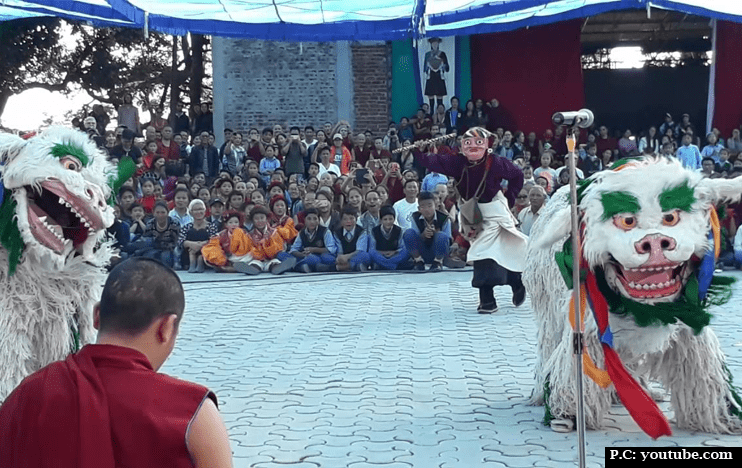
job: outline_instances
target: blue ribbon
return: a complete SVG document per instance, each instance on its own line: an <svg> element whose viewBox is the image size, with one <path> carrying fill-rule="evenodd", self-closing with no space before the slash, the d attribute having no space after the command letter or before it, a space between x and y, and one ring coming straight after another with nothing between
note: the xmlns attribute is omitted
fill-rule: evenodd
<svg viewBox="0 0 742 468"><path fill-rule="evenodd" d="M712 247L705 255L702 260L698 270L698 276L699 298L700 302L704 300L706 296L712 280L715 268L715 254L713 232L709 231L708 237L711 241Z"/></svg>

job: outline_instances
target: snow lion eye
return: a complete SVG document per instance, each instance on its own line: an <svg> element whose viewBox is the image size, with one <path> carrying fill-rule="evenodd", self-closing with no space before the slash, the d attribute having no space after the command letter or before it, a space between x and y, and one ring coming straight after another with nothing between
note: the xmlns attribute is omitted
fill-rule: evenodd
<svg viewBox="0 0 742 468"><path fill-rule="evenodd" d="M64 168L70 170L78 172L82 171L82 163L76 157L72 156L64 156L60 161Z"/></svg>
<svg viewBox="0 0 742 468"><path fill-rule="evenodd" d="M633 229L637 224L637 220L634 214L622 214L614 216L614 225L619 228L626 231Z"/></svg>
<svg viewBox="0 0 742 468"><path fill-rule="evenodd" d="M477 145L480 146L484 144L484 140L482 139L477 139L476 142Z"/></svg>
<svg viewBox="0 0 742 468"><path fill-rule="evenodd" d="M679 210L676 210L671 212L663 214L662 221L663 225L668 226L673 226L677 224L680 220Z"/></svg>

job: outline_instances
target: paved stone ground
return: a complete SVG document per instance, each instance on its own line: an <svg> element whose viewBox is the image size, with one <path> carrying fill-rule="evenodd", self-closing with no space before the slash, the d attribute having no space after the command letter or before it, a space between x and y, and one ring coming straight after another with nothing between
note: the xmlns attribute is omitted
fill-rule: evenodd
<svg viewBox="0 0 742 468"><path fill-rule="evenodd" d="M471 271L447 271L437 274L386 273L261 276L180 273L186 285L187 311L175 352L162 371L206 385L215 391L232 441L236 467L366 468L496 467L573 466L576 461L577 433L559 434L542 425L543 408L526 405L531 390L535 329L528 300L518 310L511 305L509 288L495 288L500 312L489 317L476 314L477 297L470 284ZM742 446L742 438L674 430L674 435L654 442L640 431L621 406L613 406L606 430L586 432L588 466L604 466L604 447L613 446ZM713 323L738 386L742 381L742 325L738 306L742 301L742 281L736 285L736 301L714 311ZM672 418L668 403L661 404L664 411Z"/></svg>

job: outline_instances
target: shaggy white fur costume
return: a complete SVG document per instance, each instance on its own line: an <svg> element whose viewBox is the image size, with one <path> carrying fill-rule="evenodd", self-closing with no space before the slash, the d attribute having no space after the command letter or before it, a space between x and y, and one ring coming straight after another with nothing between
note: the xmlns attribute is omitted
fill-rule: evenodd
<svg viewBox="0 0 742 468"><path fill-rule="evenodd" d="M583 255L591 271L602 267L609 287L625 297L649 304L677 301L682 290L662 297L636 299L638 292L629 293L628 286L619 277L654 273L641 273L641 266L650 263L650 253L641 252L643 240L664 236L662 259L685 266L676 268L677 280L686 283L692 273L689 260L702 258L711 246L708 237L711 209L719 202L737 199L742 191L742 179L705 179L696 171L685 170L676 160L648 158L628 165L619 171L604 171L597 174L582 195L579 210L583 227ZM739 432L742 427L740 419L729 412L740 407L734 400L724 364L725 359L714 332L707 325L698 336L684 323L639 327L630 315L620 316L610 313L609 319L615 349L627 370L636 377L643 376L660 381L670 394L678 428L718 433ZM536 380L531 402L544 405L544 387L548 381L548 404L554 418L572 419L577 413L572 348L572 330L568 320L569 301L571 296L555 260L555 253L561 250L570 233L569 190L565 188L557 192L542 210L532 229L523 280L530 294L538 326ZM612 385L604 389L585 376L584 383L585 422L588 428L599 428L612 403L615 392ZM685 184L692 189L694 201L688 210L662 211L660 199L668 190ZM604 216L605 202L604 194L617 192L633 195L640 208L635 212ZM586 350L598 368L603 368L604 358L595 320L588 310L585 322ZM652 290L663 288L651 283Z"/></svg>
<svg viewBox="0 0 742 468"><path fill-rule="evenodd" d="M22 254L19 258L0 245L0 391L0 402L28 375L53 361L65 358L74 348L77 333L80 346L95 341L95 332L92 325L92 308L99 299L106 276L105 266L109 262L112 252L105 230L113 221L113 210L105 203L111 191L107 184L115 175L114 168L84 133L65 128L52 128L27 141L13 135L0 134L0 178L5 188L4 207L13 200L16 206L11 215L0 219L1 232L22 241ZM10 264L18 262L13 274ZM10 227L15 219L17 229Z"/></svg>

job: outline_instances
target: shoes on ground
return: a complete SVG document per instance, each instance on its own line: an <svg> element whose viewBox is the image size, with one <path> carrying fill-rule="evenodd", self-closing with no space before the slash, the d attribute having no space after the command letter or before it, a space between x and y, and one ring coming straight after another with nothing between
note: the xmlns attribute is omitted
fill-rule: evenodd
<svg viewBox="0 0 742 468"><path fill-rule="evenodd" d="M261 270L257 266L248 264L243 262L237 262L233 264L233 268L237 271L249 275L257 275L261 273Z"/></svg>
<svg viewBox="0 0 742 468"><path fill-rule="evenodd" d="M296 265L297 261L296 257L290 257L283 261L279 264L272 266L270 270L272 274L279 275L294 268Z"/></svg>
<svg viewBox="0 0 742 468"><path fill-rule="evenodd" d="M521 284L519 288L515 289L513 292L513 304L517 307L521 305L525 301L526 295L526 291L525 286Z"/></svg>
<svg viewBox="0 0 742 468"><path fill-rule="evenodd" d="M497 312L498 311L498 307L496 303L497 302L494 302L490 303L480 304L477 309L478 314L492 314Z"/></svg>
<svg viewBox="0 0 742 468"><path fill-rule="evenodd" d="M437 261L433 261L429 268L428 272L438 272L442 271L442 266L441 262Z"/></svg>

